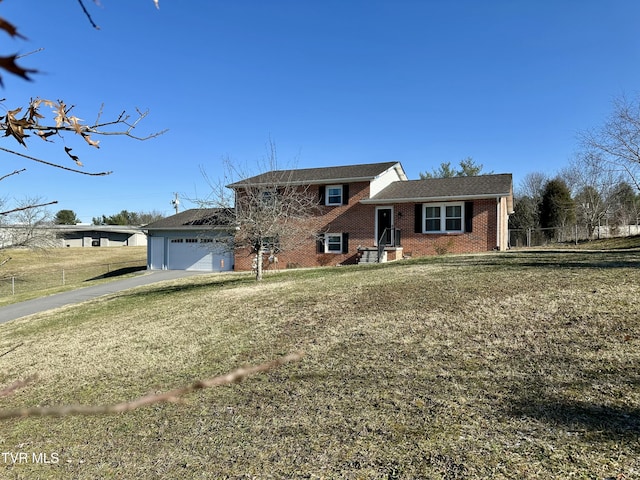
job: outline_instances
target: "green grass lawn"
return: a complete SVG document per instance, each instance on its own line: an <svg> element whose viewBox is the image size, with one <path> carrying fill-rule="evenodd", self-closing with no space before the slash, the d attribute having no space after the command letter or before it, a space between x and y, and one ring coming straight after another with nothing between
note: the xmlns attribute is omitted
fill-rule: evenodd
<svg viewBox="0 0 640 480"><path fill-rule="evenodd" d="M246 274L206 275L137 289L75 306L0 325L0 386L37 373L37 380L0 401L0 409L69 404L108 404L162 391L302 349L303 360L229 386L192 393L180 403L154 405L120 415L0 420L0 452L27 452L28 462L15 463L0 456L0 478L125 478L416 478L579 479L640 478L640 251L630 249L610 251L528 251L470 256L443 256L372 266L289 271L269 275L258 285ZM55 454L58 463L33 463L32 454Z"/></svg>

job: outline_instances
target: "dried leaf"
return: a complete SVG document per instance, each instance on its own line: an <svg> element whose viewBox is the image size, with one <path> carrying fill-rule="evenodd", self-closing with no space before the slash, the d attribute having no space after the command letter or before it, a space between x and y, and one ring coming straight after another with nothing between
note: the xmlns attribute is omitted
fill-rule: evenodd
<svg viewBox="0 0 640 480"><path fill-rule="evenodd" d="M77 117L73 116L70 117L67 117L67 120L71 126L77 134L81 134L83 130L83 127L80 122L83 121Z"/></svg>
<svg viewBox="0 0 640 480"><path fill-rule="evenodd" d="M70 153L72 149L73 148L68 147L64 147L65 151L70 158L79 166L83 166L82 162L79 159L79 157Z"/></svg>
<svg viewBox="0 0 640 480"><path fill-rule="evenodd" d="M57 133L54 131L47 131L39 130L35 132L39 137L45 141L49 142L48 137L53 135Z"/></svg>
<svg viewBox="0 0 640 480"><path fill-rule="evenodd" d="M32 80L28 75L30 73L36 73L37 70L30 69L26 69L19 66L15 63L17 56L13 55L8 57L0 57L0 69L3 69L20 77L26 80ZM2 79L0 76L0 86L3 86Z"/></svg>
<svg viewBox="0 0 640 480"><path fill-rule="evenodd" d="M90 135L83 132L81 134L85 141L91 146L96 147L94 148L99 148L99 141L95 141L91 139Z"/></svg>
<svg viewBox="0 0 640 480"><path fill-rule="evenodd" d="M6 32L12 37L19 37L23 39L27 38L23 36L17 32L17 28L12 24L2 18L0 18L0 29L5 31Z"/></svg>

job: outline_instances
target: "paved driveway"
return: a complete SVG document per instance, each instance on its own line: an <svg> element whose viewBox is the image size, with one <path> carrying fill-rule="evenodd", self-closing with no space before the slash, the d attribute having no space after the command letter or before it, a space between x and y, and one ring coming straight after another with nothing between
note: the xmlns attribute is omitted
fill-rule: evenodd
<svg viewBox="0 0 640 480"><path fill-rule="evenodd" d="M208 273L209 272L201 272L174 270L155 270L147 271L137 276L93 286L78 289L35 299L0 307L0 324L5 322L37 313L72 304L78 303L105 295L157 282Z"/></svg>

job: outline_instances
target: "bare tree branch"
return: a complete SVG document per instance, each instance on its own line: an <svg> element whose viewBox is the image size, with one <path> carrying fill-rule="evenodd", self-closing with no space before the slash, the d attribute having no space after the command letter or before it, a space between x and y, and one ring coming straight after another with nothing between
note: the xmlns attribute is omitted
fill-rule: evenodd
<svg viewBox="0 0 640 480"><path fill-rule="evenodd" d="M94 172L87 172L80 170L67 167L61 165L46 161L27 155L4 148L0 146L0 150L12 154L43 164L68 171L85 175L90 176L104 176L108 175L112 173L111 171L92 173Z"/></svg>
<svg viewBox="0 0 640 480"><path fill-rule="evenodd" d="M0 212L0 215L7 215L13 213L32 209L46 206L56 204L59 202L57 201L53 201L49 202L36 204L31 204L24 206L15 208L11 210Z"/></svg>
<svg viewBox="0 0 640 480"><path fill-rule="evenodd" d="M130 401L110 405L96 406L75 405L52 407L35 407L0 411L0 419L52 416L86 415L109 414L127 412L149 405L160 403L174 403L180 401L180 398L195 391L238 382L251 375L275 369L282 365L300 360L304 354L300 352L287 355L269 362L254 366L240 368L226 374L203 380L160 394L149 394ZM0 391L0 395L6 391L12 392L21 386L15 383Z"/></svg>
<svg viewBox="0 0 640 480"><path fill-rule="evenodd" d="M96 30L100 30L100 28L93 20L90 14L86 8L83 2L83 0L78 0L78 1L83 12L94 29L95 28Z"/></svg>
<svg viewBox="0 0 640 480"><path fill-rule="evenodd" d="M0 181L4 180L4 179L9 177L15 175L19 174L27 170L24 167L23 169L17 170L14 171L1 177L0 176Z"/></svg>

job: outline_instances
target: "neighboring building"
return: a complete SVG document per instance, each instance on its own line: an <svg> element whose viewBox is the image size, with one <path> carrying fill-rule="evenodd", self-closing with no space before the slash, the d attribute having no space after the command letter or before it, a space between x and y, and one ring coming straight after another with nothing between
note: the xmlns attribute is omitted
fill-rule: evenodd
<svg viewBox="0 0 640 480"><path fill-rule="evenodd" d="M317 238L293 250L278 252L278 266L283 267L308 267L378 261L390 261L409 256L415 257L443 253L471 253L508 249L508 217L513 209L512 176L508 174L417 180L408 180L400 162L382 163L282 171L281 177L290 185L304 186L319 199L320 209L315 221ZM248 185L259 187L268 179L273 178L273 172L242 180L229 186L239 192ZM251 270L254 256L237 250L234 257L234 269L239 270ZM189 230L181 228L177 219L171 234L183 237ZM182 213L164 220L170 222ZM226 226L226 234L231 235L232 231Z"/></svg>
<svg viewBox="0 0 640 480"><path fill-rule="evenodd" d="M147 246L147 238L141 227L133 226L99 225L80 225L49 225L36 227L17 225L3 225L0 229L0 248L6 248L16 245L16 240L28 235L32 236L35 232L43 239L39 246L44 247L107 247L130 246Z"/></svg>
<svg viewBox="0 0 640 480"><path fill-rule="evenodd" d="M201 271L226 271L233 270L234 264L233 241L233 228L229 226L229 212L221 209L191 209L157 221L143 227L148 232L147 261L148 269L190 270Z"/></svg>
<svg viewBox="0 0 640 480"><path fill-rule="evenodd" d="M147 246L147 237L141 227L135 226L111 225L56 225L50 228L55 229L62 247L106 247L129 246Z"/></svg>

